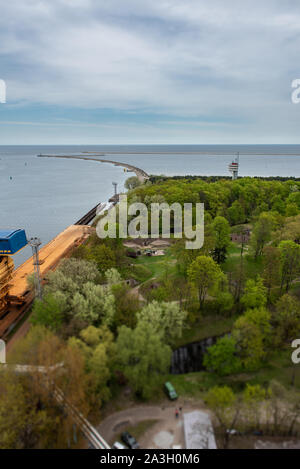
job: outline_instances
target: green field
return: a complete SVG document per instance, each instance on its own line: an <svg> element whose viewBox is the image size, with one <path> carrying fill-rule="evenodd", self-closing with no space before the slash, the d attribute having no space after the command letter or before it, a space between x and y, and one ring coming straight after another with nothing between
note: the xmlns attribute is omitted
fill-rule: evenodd
<svg viewBox="0 0 300 469"><path fill-rule="evenodd" d="M211 316L205 317L201 319L190 327L184 329L183 333L181 338L177 339L176 344L174 348L182 346L189 343L195 342L211 337L219 336L224 334L230 332L233 324L237 317L232 317L226 318L219 316Z"/></svg>
<svg viewBox="0 0 300 469"><path fill-rule="evenodd" d="M175 257L171 254L170 249L167 249L164 256L151 256L143 255L132 261L134 265L141 265L147 268L150 272L149 279L154 278L158 279L163 276L167 274L168 275L175 273L176 269L176 261Z"/></svg>
<svg viewBox="0 0 300 469"><path fill-rule="evenodd" d="M300 367L292 364L291 359L291 351L289 347L284 350L273 354L269 359L267 364L263 367L256 371L220 377L213 373L204 371L178 375L169 375L167 380L171 381L179 396L185 397L204 398L207 391L213 386L222 386L227 385L234 389L237 393L243 390L247 383L252 384L258 384L266 388L273 379L279 382L287 389L291 389L294 374L294 390L300 391Z"/></svg>

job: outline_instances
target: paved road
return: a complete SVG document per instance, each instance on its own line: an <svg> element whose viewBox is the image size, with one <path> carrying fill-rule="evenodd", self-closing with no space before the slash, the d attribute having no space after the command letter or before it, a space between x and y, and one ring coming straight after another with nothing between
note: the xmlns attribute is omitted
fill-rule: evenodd
<svg viewBox="0 0 300 469"><path fill-rule="evenodd" d="M157 448L162 447L157 442L157 436L167 432L174 436L172 444L179 444L184 445L184 440L182 422L182 416L177 420L175 417L175 409L182 406L182 412L198 409L202 406L202 403L195 404L179 400L173 403L167 401L166 405L156 406L147 406L143 405L130 408L113 414L104 419L96 428L105 438L111 444L115 441L118 435L128 427L147 420L157 420L158 422L143 435L139 440L142 448Z"/></svg>

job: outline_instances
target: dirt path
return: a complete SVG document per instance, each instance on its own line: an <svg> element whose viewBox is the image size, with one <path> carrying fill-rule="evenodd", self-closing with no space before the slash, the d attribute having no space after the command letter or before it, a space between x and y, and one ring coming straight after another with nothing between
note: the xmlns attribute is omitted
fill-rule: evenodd
<svg viewBox="0 0 300 469"><path fill-rule="evenodd" d="M150 279L144 282L143 282L135 287L131 289L130 294L134 296L138 297L138 299L142 302L146 302L146 301L145 297L141 294L140 289L145 283L151 280L156 279L154 277Z"/></svg>

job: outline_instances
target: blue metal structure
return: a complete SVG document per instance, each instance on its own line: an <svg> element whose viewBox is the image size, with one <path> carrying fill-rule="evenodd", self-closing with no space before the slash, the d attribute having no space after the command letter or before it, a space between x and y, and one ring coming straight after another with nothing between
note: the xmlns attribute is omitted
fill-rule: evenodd
<svg viewBox="0 0 300 469"><path fill-rule="evenodd" d="M25 232L22 228L17 230L8 230L0 231L0 256L7 256L14 255L22 249L28 244Z"/></svg>

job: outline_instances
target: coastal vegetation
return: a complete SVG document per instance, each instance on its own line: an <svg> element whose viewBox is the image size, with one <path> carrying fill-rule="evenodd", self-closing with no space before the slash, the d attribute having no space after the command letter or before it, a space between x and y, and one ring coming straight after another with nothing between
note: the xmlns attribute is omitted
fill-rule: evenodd
<svg viewBox="0 0 300 469"><path fill-rule="evenodd" d="M276 435L299 432L299 405L295 393L300 390L300 377L291 359L291 341L300 336L300 181L294 180L243 178L233 181L226 178L201 178L197 177L175 178L153 177L143 185L131 177L127 183L129 202L158 203L205 203L205 240L201 250L187 250L183 239L171 239L160 256L154 256L143 247L128 248L122 239L100 239L94 234L54 271L47 276L43 291L43 299L34 303L29 334L15 348L9 360L16 363L47 365L63 362L65 370L54 373L50 378L84 414L98 420L105 406L117 398L125 387L130 389L132 399L154 401L163 398L162 390L164 381L171 379L179 394L203 399L215 414L224 447L229 445L228 428L238 428L242 433L259 429ZM61 446L70 436L71 422L61 425L61 432L55 436L52 430L62 418L49 389L45 389L34 374L31 378L10 376L6 385L23 398L19 400L22 410L5 401L0 403L0 436L0 447ZM193 373L170 376L171 352L182 345L210 337L217 338L208 349L203 360L204 370ZM9 410L11 426L21 411L22 422L14 432L4 433L6 414ZM40 428L49 428L45 442L36 437ZM35 404L29 409L28 400L31 393ZM275 421L275 415L280 407L281 421ZM287 419L286 415L293 416L293 427ZM268 419L261 417L267 410ZM27 442L23 434L31 436ZM28 431L28 420L33 423Z"/></svg>

